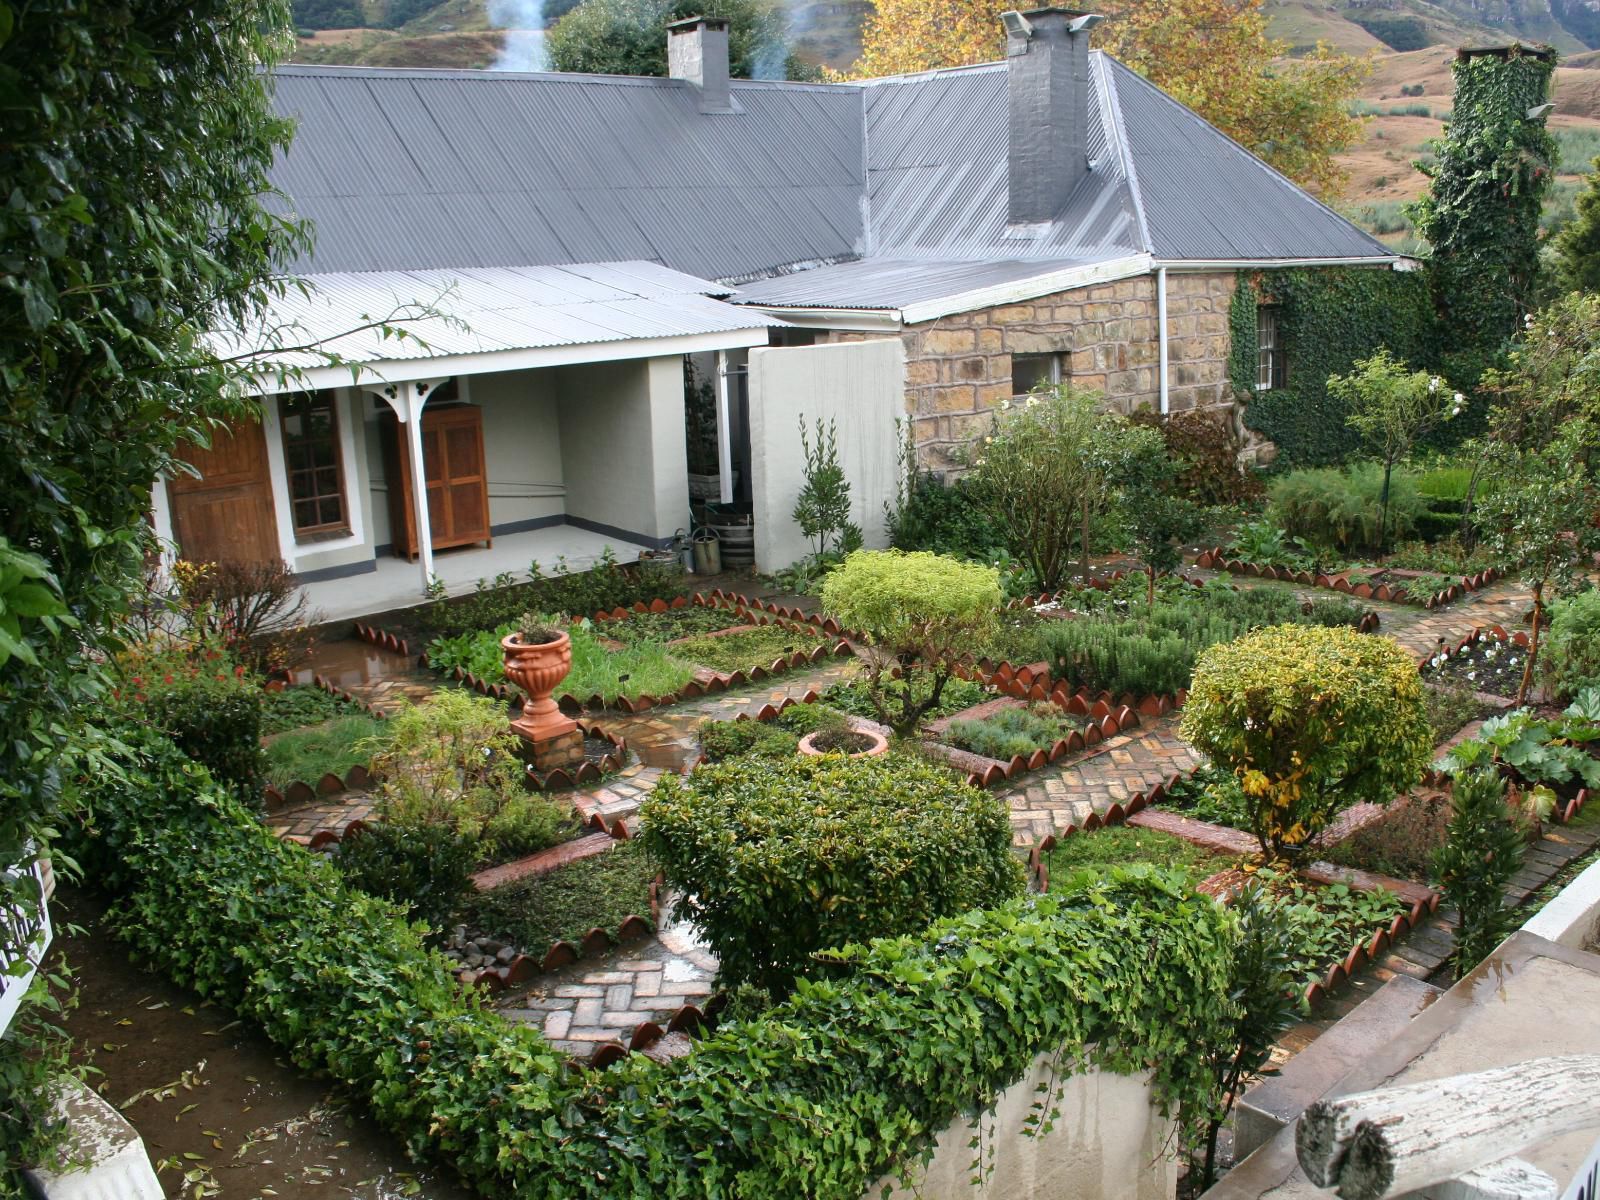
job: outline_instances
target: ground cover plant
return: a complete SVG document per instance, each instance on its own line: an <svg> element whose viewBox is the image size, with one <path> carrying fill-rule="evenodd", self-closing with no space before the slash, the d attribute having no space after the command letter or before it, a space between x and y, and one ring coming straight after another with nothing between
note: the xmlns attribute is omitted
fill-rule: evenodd
<svg viewBox="0 0 1600 1200"><path fill-rule="evenodd" d="M698 605L691 605L662 612L631 613L625 618L600 622L595 629L603 637L630 645L641 642L664 643L683 638L690 638L746 624L748 619L731 609Z"/></svg>
<svg viewBox="0 0 1600 1200"><path fill-rule="evenodd" d="M856 760L830 756L776 760L735 759L701 767L688 777L666 776L641 807L642 843L684 898L680 907L720 958L720 978L728 987L749 984L778 997L790 993L796 979L818 970L814 955L875 937L918 932L940 917L1004 902L1022 891L1022 868L1010 849L1010 826L1004 805L941 767L901 754Z"/></svg>
<svg viewBox="0 0 1600 1200"><path fill-rule="evenodd" d="M363 714L341 716L309 727L293 729L273 737L265 748L266 781L281 791L297 780L314 785L326 772L342 777L355 766L367 766L387 737L386 722Z"/></svg>
<svg viewBox="0 0 1600 1200"><path fill-rule="evenodd" d="M786 659L797 651L810 651L820 642L820 635L777 625L768 625L711 636L702 636L675 643L667 648L674 657L721 673L748 672L756 668L770 669L776 660Z"/></svg>
<svg viewBox="0 0 1600 1200"><path fill-rule="evenodd" d="M1233 1032L1228 991L1236 925L1225 910L1161 874L1131 869L1054 893L948 919L920 933L841 953L843 978L808 983L760 1020L716 1032L668 1068L638 1055L600 1077L572 1074L533 1028L504 1021L456 986L444 957L427 951L390 905L345 888L326 865L273 837L171 747L137 737L117 778L97 780L93 820L71 846L96 886L113 897L114 929L138 957L262 1029L296 1065L341 1082L417 1153L443 1157L485 1193L538 1197L648 1194L666 1200L764 1195L857 1200L884 1171L915 1163L937 1133L959 1115L983 1110L1045 1050L1064 1052L1066 1064L1134 1074L1153 1067L1155 1100L1173 1110L1210 1112L1214 1086L1194 1047L1222 1046ZM815 1119L772 1122L772 1114L798 1105ZM204 873L193 869L196 844L210 848Z"/></svg>
<svg viewBox="0 0 1600 1200"><path fill-rule="evenodd" d="M711 763L743 756L766 758L788 758L796 753L800 739L807 734L844 722L847 718L842 712L817 704L795 704L786 708L771 722L751 720L708 720L701 723L696 732L703 753Z"/></svg>
<svg viewBox="0 0 1600 1200"><path fill-rule="evenodd" d="M261 735L265 737L362 712L361 706L343 697L314 686L292 686L273 692L264 692L262 704Z"/></svg>
<svg viewBox="0 0 1600 1200"><path fill-rule="evenodd" d="M1434 788L1418 788L1392 799L1385 807L1381 819L1356 831L1337 845L1319 850L1318 856L1332 863L1398 878L1427 883L1433 876L1433 855L1446 840L1451 808L1449 793Z"/></svg>
<svg viewBox="0 0 1600 1200"><path fill-rule="evenodd" d="M1320 979L1332 964L1342 961L1355 944L1366 941L1376 931L1408 908L1403 899L1385 890L1359 891L1342 884L1319 886L1309 884L1292 874L1263 868L1255 876L1267 890L1271 903L1289 927L1294 950L1293 975L1301 987Z"/></svg>
<svg viewBox="0 0 1600 1200"><path fill-rule="evenodd" d="M1253 829L1253 805L1245 795L1237 775L1208 764L1181 778L1166 790L1160 807L1172 809L1196 820L1249 832Z"/></svg>
<svg viewBox="0 0 1600 1200"><path fill-rule="evenodd" d="M1417 783L1431 756L1432 746L1416 664L1399 645L1386 638L1359 635L1346 629L1278 625L1205 650L1197 664L1181 727L1184 738L1219 767L1234 773L1252 807L1252 829L1269 861L1299 856L1312 838L1343 808L1362 801L1383 803Z"/></svg>
<svg viewBox="0 0 1600 1200"><path fill-rule="evenodd" d="M455 910L458 921L514 944L536 958L558 939L578 943L589 930L597 927L614 936L624 920L633 915L651 921L650 887L658 868L635 842L621 842L605 853L577 860L544 874L528 876L485 892L468 892Z"/></svg>
<svg viewBox="0 0 1600 1200"><path fill-rule="evenodd" d="M952 721L942 740L960 749L1001 761L1007 761L1018 755L1027 757L1039 750L1049 750L1057 741L1084 727L1084 721L1049 702L1039 702L1022 706L1004 708L990 716Z"/></svg>
<svg viewBox="0 0 1600 1200"><path fill-rule="evenodd" d="M1477 699L1474 689L1469 682L1458 680L1430 681L1424 691L1427 718L1436 745L1446 741L1470 723L1501 711L1499 707Z"/></svg>
<svg viewBox="0 0 1600 1200"><path fill-rule="evenodd" d="M1075 872L1086 871L1098 874L1112 867L1143 863L1166 870L1186 871L1198 881L1228 865L1222 857L1182 838L1159 831L1124 825L1106 827L1090 832L1080 830L1058 842L1044 857L1052 887Z"/></svg>
<svg viewBox="0 0 1600 1200"><path fill-rule="evenodd" d="M1516 695L1524 675L1528 651L1514 642L1485 637L1457 648L1441 644L1423 665L1422 674L1431 684L1464 687L1473 691L1511 698Z"/></svg>
<svg viewBox="0 0 1600 1200"><path fill-rule="evenodd" d="M569 696L580 704L597 695L608 704L620 699L634 700L644 695L660 697L675 695L694 677L694 668L659 642L641 640L617 650L603 644L604 629L586 619L563 627L571 639L572 669L556 690L556 697ZM429 665L439 671L450 672L459 667L488 682L504 682L502 639L519 628L517 621L494 628L434 640L428 647Z"/></svg>
<svg viewBox="0 0 1600 1200"><path fill-rule="evenodd" d="M905 737L913 733L924 718L939 706L944 690L966 653L994 628L1002 597L996 570L928 553L891 551L854 552L828 577L823 590L823 608L844 627L864 635L867 645L867 691L872 700L876 719ZM898 674L900 687L890 687Z"/></svg>
<svg viewBox="0 0 1600 1200"><path fill-rule="evenodd" d="M1592 687L1579 695L1563 712L1548 717L1523 708L1485 720L1475 737L1460 742L1437 761L1436 768L1454 775L1475 771L1488 771L1530 789L1529 801L1539 803L1538 816L1546 813L1556 797L1569 798L1581 787L1600 789L1600 689Z"/></svg>
<svg viewBox="0 0 1600 1200"><path fill-rule="evenodd" d="M1253 629L1276 624L1358 625L1364 614L1360 606L1341 600L1319 601L1309 606L1289 591L1270 588L1241 589L1212 585L1200 589L1175 580L1164 584L1154 605L1141 604L1143 597L1129 595L1134 582L1124 580L1111 590L1075 592L1060 603L1075 614L1067 619L1044 621L1038 627L1037 657L1049 663L1053 676L1074 686L1121 695L1171 694L1188 687L1198 655L1209 646L1232 640Z"/></svg>

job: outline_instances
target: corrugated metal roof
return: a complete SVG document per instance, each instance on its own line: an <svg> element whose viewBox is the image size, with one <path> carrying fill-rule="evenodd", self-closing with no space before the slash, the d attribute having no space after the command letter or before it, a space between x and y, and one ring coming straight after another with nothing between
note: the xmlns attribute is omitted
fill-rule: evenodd
<svg viewBox="0 0 1600 1200"><path fill-rule="evenodd" d="M474 268L647 259L704 277L745 282L737 301L834 307L899 307L931 298L939 286L969 290L1142 253L1169 262L1389 259L1393 253L1128 69L1094 51L1087 149L1092 167L1052 224L1020 235L1008 228L1006 71L1003 62L839 86L735 81L741 115L701 115L691 86L673 80L551 74L287 67L277 73L277 108L300 119L297 136L273 179L316 228L316 248L300 269L318 272Z"/></svg>
<svg viewBox="0 0 1600 1200"><path fill-rule="evenodd" d="M792 307L901 309L911 305L1044 276L1074 267L1090 265L1082 261L1024 260L989 262L875 258L812 269L740 286L733 299L739 303Z"/></svg>
<svg viewBox="0 0 1600 1200"><path fill-rule="evenodd" d="M1392 259L1395 252L1308 194L1194 113L1128 68L1102 55L1113 95L1119 107L1153 252L1158 258L1177 261L1377 258Z"/></svg>
<svg viewBox="0 0 1600 1200"><path fill-rule="evenodd" d="M265 329L216 335L223 353L264 352L275 366L306 368L327 365L325 356L311 352L271 353L271 347L313 345L353 363L408 360L758 329L778 322L714 298L727 293L726 288L645 261L548 266L311 274L303 277L303 285L272 301ZM380 329L363 327L386 321L406 331L406 338L386 337ZM426 305L440 315L416 318Z"/></svg>
<svg viewBox="0 0 1600 1200"><path fill-rule="evenodd" d="M734 82L742 116L701 115L692 87L676 80L574 75L288 66L276 73L276 108L298 121L295 139L272 173L275 183L316 227L316 249L297 269L318 272L509 266L646 259L713 278L748 277L803 262L856 256L864 248L861 94L855 87Z"/></svg>

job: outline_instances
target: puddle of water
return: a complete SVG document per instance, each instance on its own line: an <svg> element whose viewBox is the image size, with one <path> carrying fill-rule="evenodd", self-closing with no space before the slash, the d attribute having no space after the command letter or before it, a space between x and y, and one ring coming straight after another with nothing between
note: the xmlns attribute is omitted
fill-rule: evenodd
<svg viewBox="0 0 1600 1200"><path fill-rule="evenodd" d="M307 659L291 674L295 684L310 684L314 675L319 674L338 686L349 689L388 679L403 679L415 675L417 669L413 660L354 639L319 643L313 647Z"/></svg>
<svg viewBox="0 0 1600 1200"><path fill-rule="evenodd" d="M125 951L99 930L100 905L64 887L57 897L58 927L72 921L86 928L80 936L58 938L56 949L77 970L81 1001L66 1023L77 1045L74 1056L103 1072L88 1079L138 1129L168 1197L213 1196L243 1200L350 1197L360 1200L469 1200L473 1194L439 1168L419 1168L408 1162L400 1144L326 1085L287 1065L267 1040L235 1023L229 1015L158 976L130 966Z"/></svg>

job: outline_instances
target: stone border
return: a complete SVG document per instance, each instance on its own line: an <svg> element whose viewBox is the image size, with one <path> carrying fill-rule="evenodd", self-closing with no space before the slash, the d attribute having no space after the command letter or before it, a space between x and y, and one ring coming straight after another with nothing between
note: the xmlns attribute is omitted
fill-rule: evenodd
<svg viewBox="0 0 1600 1200"><path fill-rule="evenodd" d="M950 766L967 773L967 783L984 788L1013 780L1026 773L1053 764L1070 755L1081 754L1126 730L1140 725L1139 714L1127 706L1112 709L1105 700L1097 700L1091 708L1079 696L1073 695L1068 703L1053 696L1048 699L1069 715L1084 717L1085 726L1054 742L1049 749L1037 749L1030 756L1016 755L1007 761L993 759L929 738L921 739L921 747ZM990 699L934 723L942 724L966 718L966 714L995 705Z"/></svg>
<svg viewBox="0 0 1600 1200"><path fill-rule="evenodd" d="M1194 563L1199 568L1225 571L1229 573L1278 580L1340 592L1362 598L1432 609L1442 606L1504 578L1505 572L1497 567L1469 576L1461 576L1459 582L1430 596L1415 598L1407 588L1386 585L1350 584L1344 571L1332 574L1299 571L1227 558L1225 549L1219 546L1202 552Z"/></svg>
<svg viewBox="0 0 1600 1200"><path fill-rule="evenodd" d="M1432 889L1407 881L1317 862L1300 873L1309 881L1322 884L1343 883L1355 890L1369 891L1381 888L1410 903L1410 908L1353 946L1341 961L1329 966L1321 979L1308 984L1302 994L1309 1005L1315 1005L1347 983L1370 962L1377 961L1390 945L1439 908L1440 895ZM1042 857L1068 835L1123 824L1161 802L1185 776L1174 774L1145 793L1136 793L1125 805L1115 802L1103 817L1092 812L1081 827L1068 826L1059 838L1052 834L1030 847L1028 865L1038 891L1048 892L1049 874ZM1236 830L1188 818L1176 813L1164 813L1162 822L1148 822L1150 827L1175 826L1162 830L1204 847L1227 853L1239 853L1242 838L1256 846L1253 838ZM1218 872L1200 883L1199 889L1220 897L1224 904L1242 878L1236 870Z"/></svg>

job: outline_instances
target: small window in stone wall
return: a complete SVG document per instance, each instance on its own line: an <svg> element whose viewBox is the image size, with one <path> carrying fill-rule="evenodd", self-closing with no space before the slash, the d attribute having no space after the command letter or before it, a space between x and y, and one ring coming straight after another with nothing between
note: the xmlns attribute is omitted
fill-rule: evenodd
<svg viewBox="0 0 1600 1200"><path fill-rule="evenodd" d="M1031 393L1041 387L1053 387L1068 379L1069 373L1064 354L1058 353L1013 354L1011 375L1013 395L1020 397Z"/></svg>
<svg viewBox="0 0 1600 1200"><path fill-rule="evenodd" d="M1275 306L1263 305L1258 308L1258 368L1257 391L1265 391L1286 386L1286 359L1281 330L1279 309Z"/></svg>

